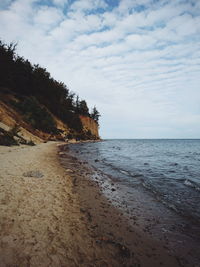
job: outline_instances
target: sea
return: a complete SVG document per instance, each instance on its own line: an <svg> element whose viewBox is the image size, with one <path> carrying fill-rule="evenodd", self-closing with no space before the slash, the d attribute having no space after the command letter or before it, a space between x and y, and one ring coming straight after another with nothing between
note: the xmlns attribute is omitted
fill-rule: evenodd
<svg viewBox="0 0 200 267"><path fill-rule="evenodd" d="M111 180L127 189L129 197L131 193L131 189L137 190L141 190L152 197L158 202L182 216L189 219L195 223L200 224L200 139L119 139L117 140L106 140L94 143L86 143L70 145L71 151L82 159L86 161L103 175L105 180ZM118 191L120 190L120 186L118 186Z"/></svg>
<svg viewBox="0 0 200 267"><path fill-rule="evenodd" d="M177 255L181 261L180 266L200 266L200 173L200 139L116 139L114 140L105 140L98 142L90 142L71 144L67 145L66 152L77 159L81 166L87 166L85 173L98 187L103 196L107 198L109 203L120 211L121 215L127 219L127 224L134 228L138 233L143 232L147 237L158 241L172 254Z"/></svg>

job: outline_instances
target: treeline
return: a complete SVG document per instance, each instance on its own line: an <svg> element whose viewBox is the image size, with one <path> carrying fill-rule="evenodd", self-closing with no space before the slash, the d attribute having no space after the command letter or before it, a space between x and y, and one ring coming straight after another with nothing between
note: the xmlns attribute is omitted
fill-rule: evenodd
<svg viewBox="0 0 200 267"><path fill-rule="evenodd" d="M85 100L80 100L78 96L75 93L71 92L63 82L57 81L51 77L50 73L44 68L38 65L33 65L27 60L20 56L16 54L16 44L12 43L8 45L0 41L0 88L8 88L17 94L24 96L34 97L37 101L43 105L55 115L59 118L71 128L78 132L82 132L82 124L79 117L81 115L88 116L94 119L98 123L100 115L95 106L90 113L87 104Z"/></svg>

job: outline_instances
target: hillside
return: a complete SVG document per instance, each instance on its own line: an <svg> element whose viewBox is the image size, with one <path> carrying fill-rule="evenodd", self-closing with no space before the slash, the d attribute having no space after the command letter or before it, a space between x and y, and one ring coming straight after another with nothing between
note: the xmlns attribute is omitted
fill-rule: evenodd
<svg viewBox="0 0 200 267"><path fill-rule="evenodd" d="M79 96L69 90L65 84L52 78L45 68L43 68L38 65L32 65L29 61L15 54L16 46L12 44L8 45L4 44L0 41L0 145L8 145L20 143L29 144L38 143L49 140L64 140L68 139L85 140L94 140L99 139L98 126L99 128L98 120L100 115L95 106L90 113L85 100L80 100Z"/></svg>

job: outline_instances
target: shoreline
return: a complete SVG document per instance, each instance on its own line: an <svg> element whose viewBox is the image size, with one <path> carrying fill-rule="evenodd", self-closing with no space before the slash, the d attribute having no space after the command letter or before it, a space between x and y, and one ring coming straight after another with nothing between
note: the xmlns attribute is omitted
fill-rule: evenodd
<svg viewBox="0 0 200 267"><path fill-rule="evenodd" d="M71 155L63 153L63 143L49 142L30 147L25 146L13 147L0 147L1 172L0 177L0 200L1 210L0 233L0 266L83 266L133 266L137 267L162 266L183 266L171 253L158 242L150 238L141 230L136 229L130 225L127 219L119 209L115 208L109 200L104 197L98 182L90 179L92 173L88 166Z"/></svg>
<svg viewBox="0 0 200 267"><path fill-rule="evenodd" d="M149 192L141 191L138 188L132 189L132 198L127 203L127 198L125 194L130 193L129 190L110 177L105 175L96 168L91 166L82 155L81 148L78 153L77 148L81 146L75 146L76 148L66 152L66 155L62 154L63 158L63 165L66 165L65 156L69 158L72 156L72 162L76 156L76 169L83 169L79 174L79 180L76 176L76 186L81 204L83 201L96 221L96 229L98 227L109 232L110 228L113 232L112 237L122 241L122 244L128 244L128 249L134 252L135 256L138 255L139 262L144 266L159 266L158 260L163 263L159 265L170 266L198 266L200 257L198 253L199 241L198 236L199 229L195 225L191 225L172 210L168 208L154 199ZM113 221L124 222L119 226L113 230ZM177 261L174 263L166 263L169 256L174 258ZM90 191L90 199L88 200L87 192ZM121 237L118 232L124 233ZM139 247L142 240L141 248L137 248ZM90 205L94 202L94 207ZM97 214L94 209L98 210ZM65 147L68 151L68 146ZM188 230L191 230L189 235ZM111 238L108 235L107 239ZM99 212L101 215L97 216ZM142 254L138 251L142 251Z"/></svg>
<svg viewBox="0 0 200 267"><path fill-rule="evenodd" d="M178 258L174 256L172 252L161 242L148 236L143 230L143 226L136 227L131 224L129 219L118 206L114 206L112 200L105 197L103 190L108 190L111 194L115 193L114 184L110 187L106 184L102 190L102 182L97 178L98 174L84 161L80 160L80 158L76 158L76 155L71 155L71 151L68 151L68 146L62 146L60 154L61 159L61 163L71 174L76 193L81 204L81 208L88 218L88 224L90 233L101 246L110 246L110 244L123 248L125 253L123 256L123 251L116 253L114 257L117 258L117 264L112 266L178 266L182 266Z"/></svg>

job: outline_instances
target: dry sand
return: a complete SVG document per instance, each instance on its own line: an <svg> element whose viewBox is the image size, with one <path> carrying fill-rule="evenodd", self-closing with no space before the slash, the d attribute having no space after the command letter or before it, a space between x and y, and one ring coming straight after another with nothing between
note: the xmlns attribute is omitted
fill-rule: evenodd
<svg viewBox="0 0 200 267"><path fill-rule="evenodd" d="M0 180L0 266L88 266L133 266L137 267L179 266L177 259L157 243L146 238L144 234L137 232L129 226L119 211L112 206L102 195L98 186L86 178L84 170L74 158L69 156L63 156L60 151L61 163L58 157L58 143L50 142L31 147L26 146L12 147L0 147L0 165L1 169ZM65 164L65 170L61 165Z"/></svg>

